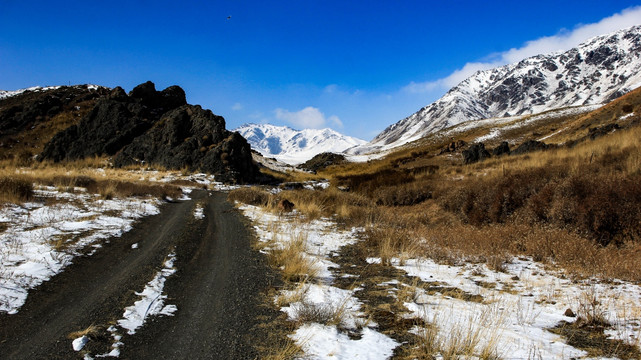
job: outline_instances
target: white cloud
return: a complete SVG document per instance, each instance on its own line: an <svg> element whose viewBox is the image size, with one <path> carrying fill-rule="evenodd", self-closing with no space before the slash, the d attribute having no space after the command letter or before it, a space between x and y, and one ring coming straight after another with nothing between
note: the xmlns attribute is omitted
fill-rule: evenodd
<svg viewBox="0 0 641 360"><path fill-rule="evenodd" d="M343 124L342 122L337 116L333 115L326 119L331 123L333 123L336 127L341 128L343 128Z"/></svg>
<svg viewBox="0 0 641 360"><path fill-rule="evenodd" d="M235 103L232 107L232 110L237 111L241 110L243 109L243 105L239 103Z"/></svg>
<svg viewBox="0 0 641 360"><path fill-rule="evenodd" d="M484 70L507 64L516 62L535 55L568 50L593 37L605 34L636 25L641 24L641 6L637 6L626 9L621 12L605 18L596 23L579 25L570 31L564 30L552 36L548 36L526 42L522 47L512 49L488 56L492 60L485 62L474 62L466 63L462 68L455 71L447 77L427 82L412 82L402 89L411 93L423 93L439 89L448 89L456 85L479 70Z"/></svg>
<svg viewBox="0 0 641 360"><path fill-rule="evenodd" d="M275 115L277 119L286 121L298 128L304 129L307 128L313 128L317 129L326 127L328 122L340 127L344 126L337 116L333 115L328 118L317 108L310 106L296 112L291 112L288 110L279 108L275 110Z"/></svg>
<svg viewBox="0 0 641 360"><path fill-rule="evenodd" d="M330 84L325 87L323 91L326 93L330 94L335 93L338 89L338 85L334 84Z"/></svg>

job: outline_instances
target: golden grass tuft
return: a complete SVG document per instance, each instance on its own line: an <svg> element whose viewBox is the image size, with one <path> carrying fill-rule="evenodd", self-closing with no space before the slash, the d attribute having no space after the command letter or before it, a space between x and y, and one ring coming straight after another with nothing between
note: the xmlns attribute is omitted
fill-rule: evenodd
<svg viewBox="0 0 641 360"><path fill-rule="evenodd" d="M0 203L22 203L31 200L33 197L33 186L29 179L22 176L8 176L0 176Z"/></svg>
<svg viewBox="0 0 641 360"><path fill-rule="evenodd" d="M299 282L314 278L318 275L319 270L313 259L306 255L305 252L307 237L305 233L289 234L289 241L282 242L282 247L272 249L269 254L269 260L273 267L280 269L284 280L290 282ZM274 234L273 237L280 236L280 234Z"/></svg>
<svg viewBox="0 0 641 360"><path fill-rule="evenodd" d="M100 326L98 326L91 324L93 325L91 325L85 329L69 333L67 337L70 339L75 339L84 336L86 336L90 338L96 338L100 333L102 329Z"/></svg>

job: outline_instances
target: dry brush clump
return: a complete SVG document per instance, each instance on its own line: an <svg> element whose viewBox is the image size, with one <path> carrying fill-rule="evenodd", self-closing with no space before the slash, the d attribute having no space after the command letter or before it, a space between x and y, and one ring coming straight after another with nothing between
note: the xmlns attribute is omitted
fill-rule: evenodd
<svg viewBox="0 0 641 360"><path fill-rule="evenodd" d="M230 201L237 201L245 204L267 208L271 208L275 207L276 199L274 195L269 192L262 189L258 187L243 187L241 188L235 189L230 192L228 197Z"/></svg>
<svg viewBox="0 0 641 360"><path fill-rule="evenodd" d="M0 176L0 203L22 203L31 200L33 197L33 185L29 180L21 176L8 176Z"/></svg>

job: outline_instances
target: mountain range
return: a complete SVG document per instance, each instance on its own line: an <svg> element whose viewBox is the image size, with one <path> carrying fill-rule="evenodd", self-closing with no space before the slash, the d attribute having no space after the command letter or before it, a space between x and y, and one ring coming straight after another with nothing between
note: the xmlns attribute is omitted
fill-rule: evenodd
<svg viewBox="0 0 641 360"><path fill-rule="evenodd" d="M245 124L235 129L251 144L252 148L266 157L274 158L282 162L294 165L302 163L320 153L327 152L339 153L353 147L366 144L366 141L341 134L331 129L312 129L296 130L289 127L266 124Z"/></svg>
<svg viewBox="0 0 641 360"><path fill-rule="evenodd" d="M364 147L351 149L350 153L361 153L394 148L460 123L473 120L538 113L552 109L584 105L604 104L636 88L641 86L641 25L595 37L568 51L534 56L516 63L478 72L448 91L443 97L406 118L388 127Z"/></svg>

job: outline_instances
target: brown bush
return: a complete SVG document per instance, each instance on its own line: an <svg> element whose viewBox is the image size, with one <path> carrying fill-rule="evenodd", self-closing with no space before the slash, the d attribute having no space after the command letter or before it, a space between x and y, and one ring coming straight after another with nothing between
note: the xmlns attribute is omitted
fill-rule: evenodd
<svg viewBox="0 0 641 360"><path fill-rule="evenodd" d="M14 177L0 177L0 202L19 203L31 200L33 197L33 186L31 182L25 179Z"/></svg>
<svg viewBox="0 0 641 360"><path fill-rule="evenodd" d="M432 192L427 184L420 184L415 182L412 183L394 186L382 187L373 192L373 199L377 205L392 206L406 206L418 204L432 197Z"/></svg>
<svg viewBox="0 0 641 360"><path fill-rule="evenodd" d="M228 198L231 201L237 201L246 204L250 205L266 207L275 202L274 197L272 194L257 187L242 187L244 188L235 189L230 192Z"/></svg>
<svg viewBox="0 0 641 360"><path fill-rule="evenodd" d="M124 181L117 181L113 182L108 181L104 182L99 182L97 185L98 188L110 187L110 183L116 184L113 190L115 194L122 197L137 196L151 196L161 198L169 197L176 198L180 196L182 192L179 187L167 184L157 184L143 183Z"/></svg>
<svg viewBox="0 0 641 360"><path fill-rule="evenodd" d="M337 185L347 187L352 191L368 196L372 196L374 192L383 187L387 187L404 184L414 181L414 176L405 171L389 169L386 169L372 173L366 173L347 176L336 176Z"/></svg>
<svg viewBox="0 0 641 360"><path fill-rule="evenodd" d="M439 203L446 210L459 215L464 222L477 226L510 222L531 224L535 223L548 224L560 229L569 229L594 240L601 245L615 244L620 245L630 240L641 241L641 213L638 209L641 202L641 176L628 177L614 176L600 170L601 166L596 164L591 168L570 175L563 168L537 168L520 170L499 178L478 178L466 181L454 186L445 187L437 196Z"/></svg>

